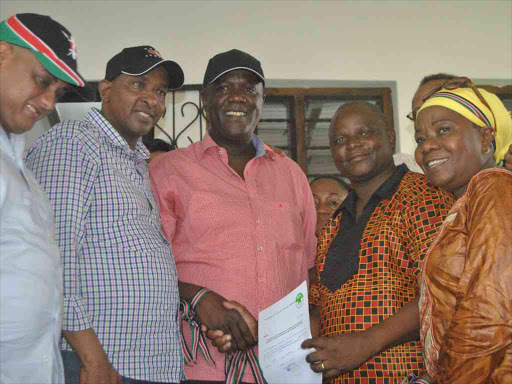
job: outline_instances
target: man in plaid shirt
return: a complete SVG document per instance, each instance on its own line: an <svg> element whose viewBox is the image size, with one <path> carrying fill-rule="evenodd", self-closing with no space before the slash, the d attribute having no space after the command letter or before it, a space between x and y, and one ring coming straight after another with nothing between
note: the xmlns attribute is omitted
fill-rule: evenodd
<svg viewBox="0 0 512 384"><path fill-rule="evenodd" d="M27 156L27 163L47 193L55 211L57 241L61 251L64 271L64 314L61 346L67 383L93 384L106 383L151 383L156 382L177 383L184 379L182 354L179 339L178 317L179 303L177 273L170 245L161 232L159 210L152 193L146 161L149 155L140 138L152 129L164 112L166 94L169 89L182 87L184 79L182 68L173 61L163 60L158 51L148 45L125 49L110 60L107 66L105 79L99 85L102 102L101 111L93 108L83 121L67 121L53 128L37 141Z"/></svg>

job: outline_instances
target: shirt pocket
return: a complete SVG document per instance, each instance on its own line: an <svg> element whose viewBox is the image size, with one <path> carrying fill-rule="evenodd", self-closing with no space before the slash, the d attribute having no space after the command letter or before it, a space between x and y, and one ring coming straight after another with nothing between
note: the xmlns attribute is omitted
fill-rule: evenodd
<svg viewBox="0 0 512 384"><path fill-rule="evenodd" d="M284 201L275 201L270 204L270 215L271 225L268 229L272 242L270 246L275 249L276 265L275 272L277 275L274 280L279 286L279 293L280 297L288 293L299 285L303 281L307 278L307 272L304 248L304 242L303 229L301 215L291 203Z"/></svg>
<svg viewBox="0 0 512 384"><path fill-rule="evenodd" d="M271 203L270 204L270 217L271 225L268 230L272 235L274 241L282 247L291 251L303 251L304 245L303 225L301 215L292 204L286 201L276 201Z"/></svg>

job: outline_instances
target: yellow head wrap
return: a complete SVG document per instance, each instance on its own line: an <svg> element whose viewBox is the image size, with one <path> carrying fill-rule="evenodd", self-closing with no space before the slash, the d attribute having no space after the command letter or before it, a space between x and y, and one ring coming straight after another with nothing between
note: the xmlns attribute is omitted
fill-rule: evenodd
<svg viewBox="0 0 512 384"><path fill-rule="evenodd" d="M458 113L480 127L490 126L494 128L495 132L494 155L497 164L500 165L512 142L512 118L502 102L497 96L483 89L477 88L492 110L488 109L471 88L458 88L453 90L442 89L436 93L423 104L418 111L418 115L423 110L431 106L443 106Z"/></svg>

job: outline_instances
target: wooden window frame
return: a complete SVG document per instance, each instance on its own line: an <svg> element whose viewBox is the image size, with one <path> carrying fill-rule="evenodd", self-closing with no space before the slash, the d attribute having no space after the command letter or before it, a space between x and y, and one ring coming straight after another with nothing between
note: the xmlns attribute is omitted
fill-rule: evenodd
<svg viewBox="0 0 512 384"><path fill-rule="evenodd" d="M494 94L503 100L503 99L512 100L512 85L508 85L500 87L499 86L485 85L481 85L477 84L477 88L482 88Z"/></svg>

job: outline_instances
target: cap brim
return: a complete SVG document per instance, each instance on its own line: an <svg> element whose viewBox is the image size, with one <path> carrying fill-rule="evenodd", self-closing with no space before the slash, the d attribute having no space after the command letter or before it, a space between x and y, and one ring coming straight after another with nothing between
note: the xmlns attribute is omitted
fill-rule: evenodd
<svg viewBox="0 0 512 384"><path fill-rule="evenodd" d="M207 83L210 84L212 83L225 74L231 72L231 71L240 70L240 69L249 71L254 73L255 74L262 80L263 84L265 84L265 79L258 72L253 69L247 67L241 66L240 67L236 67L226 70L219 74Z"/></svg>
<svg viewBox="0 0 512 384"><path fill-rule="evenodd" d="M123 71L120 73L131 76L140 76L144 74L149 72L162 64L167 71L169 75L169 89L171 90L178 89L182 87L184 83L184 73L180 65L175 62L171 60L164 60L155 64L142 72L138 73L130 73Z"/></svg>
<svg viewBox="0 0 512 384"><path fill-rule="evenodd" d="M85 81L81 75L63 60L43 41L31 31L26 28L14 15L10 18L0 23L0 33L2 40L29 50L34 54L37 59L50 74L65 82L75 86L82 87L85 85Z"/></svg>
<svg viewBox="0 0 512 384"><path fill-rule="evenodd" d="M65 82L75 86L81 87L85 87L85 81L79 73L68 68L68 72L64 70L60 67L56 65L54 61L49 59L45 54L32 50L31 50L38 60L48 72L57 78ZM72 75L71 77L70 72Z"/></svg>

